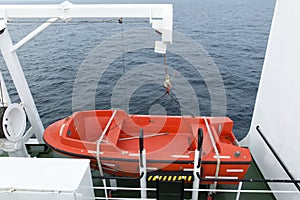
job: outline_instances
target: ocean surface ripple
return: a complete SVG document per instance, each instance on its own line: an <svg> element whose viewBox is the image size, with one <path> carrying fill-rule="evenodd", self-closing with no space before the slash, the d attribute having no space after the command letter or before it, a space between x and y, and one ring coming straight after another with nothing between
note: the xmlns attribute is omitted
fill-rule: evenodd
<svg viewBox="0 0 300 200"><path fill-rule="evenodd" d="M167 0L162 3L172 3L174 7L174 30L184 34L192 39L203 47L213 60L220 72L224 83L226 95L226 115L235 121L234 132L239 140L243 138L249 130L259 81L262 68L275 4L275 0L185 0ZM102 24L75 20L68 23L56 23L40 34L21 48L18 53L27 80L42 120L45 127L57 120L72 114L72 95L74 82L81 64L95 47L110 36L122 33L121 25L113 18L111 23L104 19ZM95 109L109 109L114 86L120 78L124 69L129 70L133 66L143 65L148 62L162 64L163 60L161 55L154 54L153 49L146 48L140 51L128 52L124 53L124 61L121 57L112 62L101 78L95 96ZM197 96L201 115L211 115L210 95L206 85L202 78L194 72L188 62L173 54L167 54L167 64L185 76L193 88ZM129 112L147 114L152 102L160 96L165 91L160 84L146 84L134 91L129 103ZM12 21L8 28L14 43L18 41L41 23L41 19L38 23L24 19ZM0 69L3 75L8 89L13 102L20 102L2 57L0 57ZM166 96L156 102L164 107L168 114L173 115L180 114L179 105L171 102ZM126 23L126 18L123 25L124 31L139 28L149 27L149 23L135 22ZM161 3L161 0L147 1L132 1L120 0L113 3ZM108 3L112 2L103 0L96 3ZM113 52L117 47L112 47Z"/></svg>

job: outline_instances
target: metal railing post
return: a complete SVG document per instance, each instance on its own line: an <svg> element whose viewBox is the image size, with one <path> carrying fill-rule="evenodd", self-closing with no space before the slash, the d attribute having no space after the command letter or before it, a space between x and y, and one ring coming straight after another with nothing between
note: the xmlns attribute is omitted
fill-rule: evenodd
<svg viewBox="0 0 300 200"><path fill-rule="evenodd" d="M140 187L143 188L147 188L147 177L146 172L147 174L146 167L146 150L144 148L144 135L142 127L140 130L139 145L140 151L139 149L140 155L139 163L140 167L140 175L145 174L141 177L140 182ZM147 197L147 191L145 190L141 190L141 197L142 199L146 199Z"/></svg>
<svg viewBox="0 0 300 200"><path fill-rule="evenodd" d="M201 128L199 128L198 131L198 146L196 150L195 149L194 163L194 167L193 171L194 175L193 187L192 196L192 200L198 200L198 192L200 181L200 180L197 175L197 174L200 175L201 161L201 152L203 140L203 133Z"/></svg>

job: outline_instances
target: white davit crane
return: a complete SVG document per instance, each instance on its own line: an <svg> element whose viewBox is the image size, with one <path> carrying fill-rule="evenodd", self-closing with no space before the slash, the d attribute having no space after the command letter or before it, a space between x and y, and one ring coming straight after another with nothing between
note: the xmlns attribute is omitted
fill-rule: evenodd
<svg viewBox="0 0 300 200"><path fill-rule="evenodd" d="M12 130L16 129L21 131L11 133L7 135L12 135L20 140L13 139L9 145L5 145L13 148L18 146L20 152L13 155L16 156L28 156L23 143L29 141L39 143L43 143L43 136L44 128L25 77L17 55L17 50L30 40L40 33L52 24L59 20L68 21L73 18L148 18L154 30L161 33L161 41L155 41L154 48L155 52L166 54L166 50L167 44L172 42L173 14L173 7L169 4L94 4L73 4L66 1L58 5L52 4L30 5L0 5L0 49L21 101L21 105L25 110L27 116L31 126L26 133L22 132L23 126L17 124L13 125ZM18 42L13 44L7 27L10 19L15 19L18 18L46 18L46 22L42 24ZM14 109L18 111L21 115L23 109L14 104ZM29 139L35 134L36 140ZM7 123L6 126L12 125Z"/></svg>

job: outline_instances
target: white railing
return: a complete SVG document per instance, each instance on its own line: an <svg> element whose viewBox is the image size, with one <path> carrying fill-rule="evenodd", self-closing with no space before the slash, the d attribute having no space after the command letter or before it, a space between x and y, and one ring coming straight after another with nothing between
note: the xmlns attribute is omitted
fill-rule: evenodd
<svg viewBox="0 0 300 200"><path fill-rule="evenodd" d="M184 188L184 192L193 192L195 191L199 193L199 192L216 193L236 193L237 195L237 197L239 197L239 193L250 193L255 194L253 193L260 194L271 194L275 193L288 194L299 194L299 191L295 190L294 191L286 190L256 190L244 189L246 190L240 189L239 187L236 189L200 189ZM121 187L95 187L92 189L97 190L113 190L132 191L150 191L155 192L158 190L155 188L139 188ZM152 199L150 198L123 198L119 197L117 198L109 197L107 199ZM106 197L97 197L94 199L106 199ZM86 197L86 199L89 199L89 197Z"/></svg>
<svg viewBox="0 0 300 200"><path fill-rule="evenodd" d="M262 194L276 194L274 193L281 194L300 194L299 191L295 190L294 191L288 190L251 190L247 189L243 190L235 189L200 189L184 188L184 192L191 192L195 191L199 192L203 192L224 193L241 193ZM155 188L143 188L123 187L93 187L94 190L112 190L133 191L144 191L155 192L158 190ZM123 199L130 200L128 199L135 200L152 200L156 198L148 198L128 197L119 197L121 196L115 197L106 197L102 196L92 197L85 197L80 195L80 193L75 193L76 196L80 197L80 199L92 200L105 199L110 200L119 199ZM0 188L0 193L7 193L12 192L12 188ZM31 190L27 189L22 191L27 191L29 192L34 191L36 190ZM48 192L58 193L62 191L60 191L50 191ZM19 190L15 190L16 193Z"/></svg>

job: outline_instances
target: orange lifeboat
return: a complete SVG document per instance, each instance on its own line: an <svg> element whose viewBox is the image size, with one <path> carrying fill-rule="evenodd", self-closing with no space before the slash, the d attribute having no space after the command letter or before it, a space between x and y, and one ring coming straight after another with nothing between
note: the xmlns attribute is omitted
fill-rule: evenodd
<svg viewBox="0 0 300 200"><path fill-rule="evenodd" d="M232 132L233 121L226 117L202 117L180 116L136 115L128 115L124 110L97 110L93 111L88 111L76 112L71 116L51 124L44 132L44 140L51 148L61 153L74 157L91 159L91 164L97 165L97 153L99 157L104 171L109 174L119 176L139 176L139 141L140 129L143 129L144 135L144 149L146 150L147 170L172 171L184 171L193 170L194 163L195 151L198 147L198 130L202 128L203 136L201 154L201 178L206 179L218 177L220 179L242 179L245 175L252 160L249 150L239 146L235 137ZM206 181L205 184L213 182ZM97 149L97 140L99 146ZM220 180L219 184L223 184Z"/></svg>

